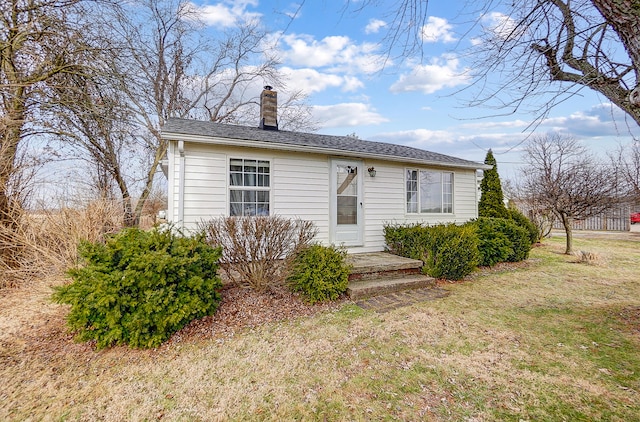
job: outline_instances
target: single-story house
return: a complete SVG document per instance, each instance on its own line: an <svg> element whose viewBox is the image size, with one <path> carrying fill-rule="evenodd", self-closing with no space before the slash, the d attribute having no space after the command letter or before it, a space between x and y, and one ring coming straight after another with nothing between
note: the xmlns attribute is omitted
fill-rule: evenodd
<svg viewBox="0 0 640 422"><path fill-rule="evenodd" d="M184 119L170 119L163 128L162 137L168 141L167 165L168 183L168 220L188 230L196 227L199 222L222 216L276 215L314 221L318 231L317 241L326 244L344 245L351 252L370 252L383 250L385 245L383 231L385 223L422 223L431 224L451 222L461 223L477 217L478 192L476 170L489 168L483 164L406 146L367 141L347 136L335 136L277 130L277 93L266 86L261 96L261 116L259 125L252 127Z"/></svg>

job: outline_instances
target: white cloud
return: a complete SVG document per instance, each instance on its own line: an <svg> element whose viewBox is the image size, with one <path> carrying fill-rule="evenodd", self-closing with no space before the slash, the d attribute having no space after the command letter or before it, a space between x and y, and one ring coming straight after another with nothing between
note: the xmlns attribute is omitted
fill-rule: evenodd
<svg viewBox="0 0 640 422"><path fill-rule="evenodd" d="M452 32L452 26L446 19L432 16L429 16L426 25L424 25L421 32L422 40L426 43L431 43L442 42L447 43L457 41Z"/></svg>
<svg viewBox="0 0 640 422"><path fill-rule="evenodd" d="M416 65L413 69L411 73L401 75L397 81L389 89L394 93L419 91L425 94L430 94L447 87L453 87L467 84L470 78L467 73L467 69L459 69L460 63L456 56L446 54L440 57L432 59L431 64L421 65Z"/></svg>
<svg viewBox="0 0 640 422"><path fill-rule="evenodd" d="M258 19L262 16L260 13L247 11L248 7L255 7L259 4L257 0L226 0L212 5L198 5L194 3L189 3L190 12L192 13L207 26L219 28L227 28L235 25L240 22L252 21Z"/></svg>
<svg viewBox="0 0 640 422"><path fill-rule="evenodd" d="M290 10L289 11L285 11L284 14L291 19L298 19L302 17L302 5L304 4L298 3L293 3L289 6Z"/></svg>
<svg viewBox="0 0 640 422"><path fill-rule="evenodd" d="M479 130L490 130L498 128L513 128L522 129L528 127L531 123L530 121L526 121L517 119L519 120L506 121L500 122L483 122L463 124L459 126L460 128L478 131Z"/></svg>
<svg viewBox="0 0 640 422"><path fill-rule="evenodd" d="M611 103L604 103L596 105L585 111L576 111L567 116L555 117L545 119L540 123L540 128L552 131L567 133L579 137L596 138L610 136L626 136L635 130L634 136L639 136L636 124L627 125L625 113Z"/></svg>
<svg viewBox="0 0 640 422"><path fill-rule="evenodd" d="M348 36L328 36L319 41L308 35L291 34L278 37L280 51L279 58L291 66L300 66L312 68L326 68L332 72L357 73L363 73L370 74L379 71L382 67L385 57L376 53L378 45L370 43L355 44Z"/></svg>
<svg viewBox="0 0 640 422"><path fill-rule="evenodd" d="M387 26L387 24L385 21L377 19L371 19L365 28L365 33L368 34L378 33L383 27Z"/></svg>
<svg viewBox="0 0 640 422"><path fill-rule="evenodd" d="M481 17L481 21L484 31L489 34L491 38L497 38L503 40L510 38L514 38L518 33L522 31L517 28L517 22L509 16L499 12L492 12L485 14ZM477 45L478 40L472 40L472 45Z"/></svg>
<svg viewBox="0 0 640 422"><path fill-rule="evenodd" d="M424 149L428 146L443 144L450 144L456 141L455 135L451 132L443 130L414 129L410 130L383 133L376 135L376 139L388 142L392 142Z"/></svg>
<svg viewBox="0 0 640 422"><path fill-rule="evenodd" d="M344 82L343 87L343 91L348 92L353 92L358 90L359 89L364 88L364 83L359 79L355 77L351 76L344 76L343 78Z"/></svg>
<svg viewBox="0 0 640 422"><path fill-rule="evenodd" d="M314 119L320 123L321 127L325 128L340 127L347 127L375 125L389 121L374 110L372 110L370 105L362 103L342 103L328 106L316 106L312 107L312 112Z"/></svg>
<svg viewBox="0 0 640 422"><path fill-rule="evenodd" d="M304 90L308 94L323 91L329 88L339 88L345 92L351 92L363 87L364 85L359 79L349 76L344 76L328 73L323 73L316 70L307 68L295 69L288 67L284 67L279 70L286 76L288 88Z"/></svg>

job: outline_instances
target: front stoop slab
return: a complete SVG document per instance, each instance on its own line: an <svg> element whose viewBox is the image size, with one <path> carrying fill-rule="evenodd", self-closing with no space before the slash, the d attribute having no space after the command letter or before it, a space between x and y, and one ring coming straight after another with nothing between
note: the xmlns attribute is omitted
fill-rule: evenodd
<svg viewBox="0 0 640 422"><path fill-rule="evenodd" d="M372 253L358 253L347 256L347 261L352 267L351 276L367 274L374 274L390 272L406 273L409 272L419 271L423 264L422 261L402 257L385 252L376 252Z"/></svg>
<svg viewBox="0 0 640 422"><path fill-rule="evenodd" d="M369 279L358 281L350 281L348 286L347 293L352 300L356 301L364 298L381 295L386 295L391 293L414 289L427 288L436 287L435 279L420 274L404 277L386 277L374 279Z"/></svg>

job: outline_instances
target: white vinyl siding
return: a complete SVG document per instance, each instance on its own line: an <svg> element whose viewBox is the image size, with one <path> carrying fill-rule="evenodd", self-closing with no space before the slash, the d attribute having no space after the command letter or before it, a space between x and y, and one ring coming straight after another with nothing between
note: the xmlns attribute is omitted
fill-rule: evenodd
<svg viewBox="0 0 640 422"><path fill-rule="evenodd" d="M315 240L328 245L330 237L330 188L329 184L330 162L337 157L322 154L300 153L262 149L223 146L210 144L185 142L184 217L183 225L188 230L195 229L200 222L223 216L229 216L230 160L234 158L268 161L270 165L270 214L313 221L318 231ZM366 171L362 176L362 192L364 232L363 247L349 248L350 252L380 251L384 249L383 228L385 224L434 224L450 222L462 223L477 216L477 195L475 169L433 168L437 171L453 173L452 213L438 214L407 213L406 183L406 164L380 160L363 160L363 168L375 166L377 176L371 177ZM179 185L179 153L175 141L169 150L169 201L172 220L178 224Z"/></svg>

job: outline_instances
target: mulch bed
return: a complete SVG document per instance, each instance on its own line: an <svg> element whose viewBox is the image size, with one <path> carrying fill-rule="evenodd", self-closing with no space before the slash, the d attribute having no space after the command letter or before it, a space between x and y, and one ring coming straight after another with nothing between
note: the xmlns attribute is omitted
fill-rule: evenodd
<svg viewBox="0 0 640 422"><path fill-rule="evenodd" d="M311 304L307 303L299 293L293 293L285 286L272 286L269 290L261 292L235 285L225 285L222 291L222 299L219 307L214 315L193 321L184 328L173 335L169 343L205 339L231 337L237 332L244 329L257 327L263 324L287 320L313 315L320 312L337 309L349 300L345 296L334 302Z"/></svg>

